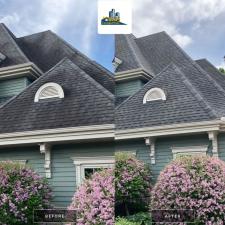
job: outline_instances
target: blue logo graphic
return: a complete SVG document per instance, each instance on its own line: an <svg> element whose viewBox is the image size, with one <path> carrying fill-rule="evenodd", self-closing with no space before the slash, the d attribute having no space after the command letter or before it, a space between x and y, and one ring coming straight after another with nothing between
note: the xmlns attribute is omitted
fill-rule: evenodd
<svg viewBox="0 0 225 225"><path fill-rule="evenodd" d="M101 21L101 25L128 25L126 24L121 22L120 19L120 13L115 11L115 9L111 9L113 10L109 11L109 16L107 17L103 17Z"/></svg>

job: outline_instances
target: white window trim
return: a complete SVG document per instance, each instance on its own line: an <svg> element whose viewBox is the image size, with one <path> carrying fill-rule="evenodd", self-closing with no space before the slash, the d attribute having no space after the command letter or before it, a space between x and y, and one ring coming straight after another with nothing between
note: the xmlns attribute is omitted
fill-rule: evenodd
<svg viewBox="0 0 225 225"><path fill-rule="evenodd" d="M99 157L72 157L73 162L76 167L76 185L77 187L81 184L85 177L84 176L84 169L87 168L112 168L115 163L115 157L113 156L101 156Z"/></svg>
<svg viewBox="0 0 225 225"><path fill-rule="evenodd" d="M153 88L149 90L145 93L143 100L143 104L147 104L145 103L152 101L161 100L165 101L166 100L166 96L164 91L160 88ZM151 100L147 100L148 96L153 92L155 91L160 92L158 93L162 96L160 98L156 98Z"/></svg>
<svg viewBox="0 0 225 225"><path fill-rule="evenodd" d="M178 155L185 155L185 154L189 155L193 154L193 155L197 154L206 155L207 153L208 147L207 145L204 145L200 146L193 146L177 147L172 147L173 158L175 159L177 156Z"/></svg>
<svg viewBox="0 0 225 225"><path fill-rule="evenodd" d="M38 90L35 95L34 102L39 102L39 100L44 99L53 98L57 97L58 98L64 98L64 92L62 88L59 84L51 82L50 82L48 83L47 83L41 86ZM53 87L57 90L58 94L54 96L51 96L47 97L49 96L44 97L40 97L41 92L46 88L48 87Z"/></svg>

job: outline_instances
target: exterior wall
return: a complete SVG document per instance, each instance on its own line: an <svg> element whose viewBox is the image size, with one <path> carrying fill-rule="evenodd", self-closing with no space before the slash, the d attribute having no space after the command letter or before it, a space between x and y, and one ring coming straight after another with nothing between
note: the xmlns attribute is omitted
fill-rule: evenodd
<svg viewBox="0 0 225 225"><path fill-rule="evenodd" d="M30 81L25 77L20 77L22 78L18 78L6 80L0 80L0 98L6 97L10 96L9 97L16 95L26 88L29 85Z"/></svg>
<svg viewBox="0 0 225 225"><path fill-rule="evenodd" d="M150 165L150 167L154 181L156 180L160 172L173 158L172 151L172 147L183 147L203 145L208 145L208 153L212 152L211 151L211 144L208 138L207 134L204 135L186 136L167 137L161 138L156 139L155 145L156 149L156 156L155 154L156 160L156 162L153 166L150 162L150 147L145 145L145 139L133 141L135 140L127 141L121 141L116 143L116 151L136 151L136 154L138 158L144 161L148 164ZM225 144L225 135L224 137L224 146ZM224 155L225 157L225 153L224 151Z"/></svg>
<svg viewBox="0 0 225 225"><path fill-rule="evenodd" d="M65 207L69 205L74 194L76 186L76 173L75 166L73 163L72 157L93 157L99 156L100 159L102 155L103 156L114 156L114 145L111 143L93 143L91 144L79 144L61 145L53 146L51 152L51 166L52 178L48 179L53 190L53 204L57 207ZM0 149L0 161L7 160L27 160L27 164L33 168L37 172L45 178L44 163L44 155L40 153L39 146L28 147L16 147L12 148Z"/></svg>
<svg viewBox="0 0 225 225"><path fill-rule="evenodd" d="M218 148L219 158L225 161L225 133L220 133L218 136Z"/></svg>
<svg viewBox="0 0 225 225"><path fill-rule="evenodd" d="M129 96L133 94L139 90L140 90L143 85L144 85L143 81L139 80L130 80L132 81L123 82L125 81L118 83L117 83L115 92L117 97L120 97Z"/></svg>
<svg viewBox="0 0 225 225"><path fill-rule="evenodd" d="M89 157L87 156L94 157L99 156L99 159L101 159L101 156L114 156L114 145L111 143L92 143L90 144L81 144L65 145L57 146L53 147L52 152L52 176L51 183L53 187L54 194L55 196L53 200L53 204L60 206L68 206L75 191L76 180L75 173L76 175L75 166L71 157Z"/></svg>

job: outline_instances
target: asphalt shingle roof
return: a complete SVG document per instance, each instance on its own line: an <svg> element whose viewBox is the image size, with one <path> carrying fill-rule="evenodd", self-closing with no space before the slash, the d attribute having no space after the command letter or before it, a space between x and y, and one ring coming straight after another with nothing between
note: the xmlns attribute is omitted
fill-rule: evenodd
<svg viewBox="0 0 225 225"><path fill-rule="evenodd" d="M95 61L91 60L76 49L70 45L54 33L50 31L42 32L23 37L17 39L17 43L30 60L36 64L39 68L45 72L47 71L65 57L69 58L69 59L83 70L104 87L112 93L114 92L114 81L113 74L109 71L97 63Z"/></svg>
<svg viewBox="0 0 225 225"><path fill-rule="evenodd" d="M116 109L115 119L116 123L116 129L128 129L144 127L163 125L179 123L203 121L204 120L209 120L215 118L214 112L212 111L198 93L189 82L187 78L178 67L174 64L170 64L166 69L156 76L150 81L139 91L124 102ZM149 89L156 87L163 89L167 97L166 101L154 101L143 104L143 99L145 94Z"/></svg>
<svg viewBox="0 0 225 225"><path fill-rule="evenodd" d="M70 127L93 125L110 124L114 124L114 96L97 82L71 61L66 58L59 62L56 66L33 83L29 87L16 97L1 108L0 113L0 133L48 129ZM56 99L42 100L36 103L34 101L35 94L39 88L39 87L48 82L54 82L62 86L65 96L63 99Z"/></svg>
<svg viewBox="0 0 225 225"><path fill-rule="evenodd" d="M18 46L15 40L15 37L8 29L3 23L0 23L0 52L7 57L6 58L6 59L0 63L0 68L3 67L15 65L29 62L28 58L25 55Z"/></svg>
<svg viewBox="0 0 225 225"><path fill-rule="evenodd" d="M225 115L225 106L224 102L225 96L225 77L219 73L215 67L206 60L193 61L164 31L159 33L136 39L135 40L140 50L154 72L154 78L147 83L142 89L126 100L122 104L117 107L115 116L117 129L121 129L138 128L148 126L155 126L160 125L180 123L218 119ZM154 87L158 87L163 89L167 93L168 97L166 101L161 101L149 102L143 106L143 99L145 92Z"/></svg>

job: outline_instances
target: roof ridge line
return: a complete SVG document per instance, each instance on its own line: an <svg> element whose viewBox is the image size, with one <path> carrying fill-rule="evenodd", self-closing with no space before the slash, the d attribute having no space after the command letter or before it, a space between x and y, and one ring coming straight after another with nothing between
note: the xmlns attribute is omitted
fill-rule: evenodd
<svg viewBox="0 0 225 225"><path fill-rule="evenodd" d="M64 59L66 62L66 60L70 61L72 67L77 68L87 77L84 77L85 79L90 81L93 84L91 85L97 86L97 87L103 94L108 95L106 96L112 100L114 100L115 99L113 94L110 92L100 84L94 79L83 70L77 65L70 60L69 58L65 57Z"/></svg>
<svg viewBox="0 0 225 225"><path fill-rule="evenodd" d="M2 25L2 27L5 31L6 33L12 41L12 42L14 46L18 51L27 61L27 62L31 62L30 61L26 55L21 49L18 45L16 41L11 35L10 33L12 33L14 35L5 25L6 24L2 23L0 25Z"/></svg>
<svg viewBox="0 0 225 225"><path fill-rule="evenodd" d="M114 81L113 73L107 69L102 66L98 63L96 61L92 60L85 55L81 52L66 41L58 35L52 31L50 30L49 29L50 34L55 36L58 40L62 41L63 44L68 48L73 51L74 51L84 58L93 65L98 67L101 70L105 72L108 77Z"/></svg>
<svg viewBox="0 0 225 225"><path fill-rule="evenodd" d="M151 79L145 84L136 92L123 101L122 103L118 105L115 109L118 109L130 99L135 95L138 93L146 86L162 73L169 67L172 65L176 65L172 62L170 63L162 69L159 73L152 77L152 79Z"/></svg>
<svg viewBox="0 0 225 225"><path fill-rule="evenodd" d="M209 80L212 81L215 86L222 92L223 92L223 93L225 97L225 91L217 81L210 76L209 75L203 68L200 68L202 67L186 53L172 38L165 32L165 33L169 39L173 41L173 43L175 43L176 48L178 48L184 55L186 57L189 59L191 64L196 67L196 69L200 70L198 71L204 73Z"/></svg>
<svg viewBox="0 0 225 225"><path fill-rule="evenodd" d="M187 77L184 72L181 71L179 67L174 64L175 66L175 68L180 75L181 73L182 79L183 77L183 82L191 92L195 98L200 102L198 103L202 103L207 107L203 107L206 109L204 110L209 110L211 116L219 117L218 116L217 112L210 106L210 105L202 96L199 92L194 86L191 82Z"/></svg>

